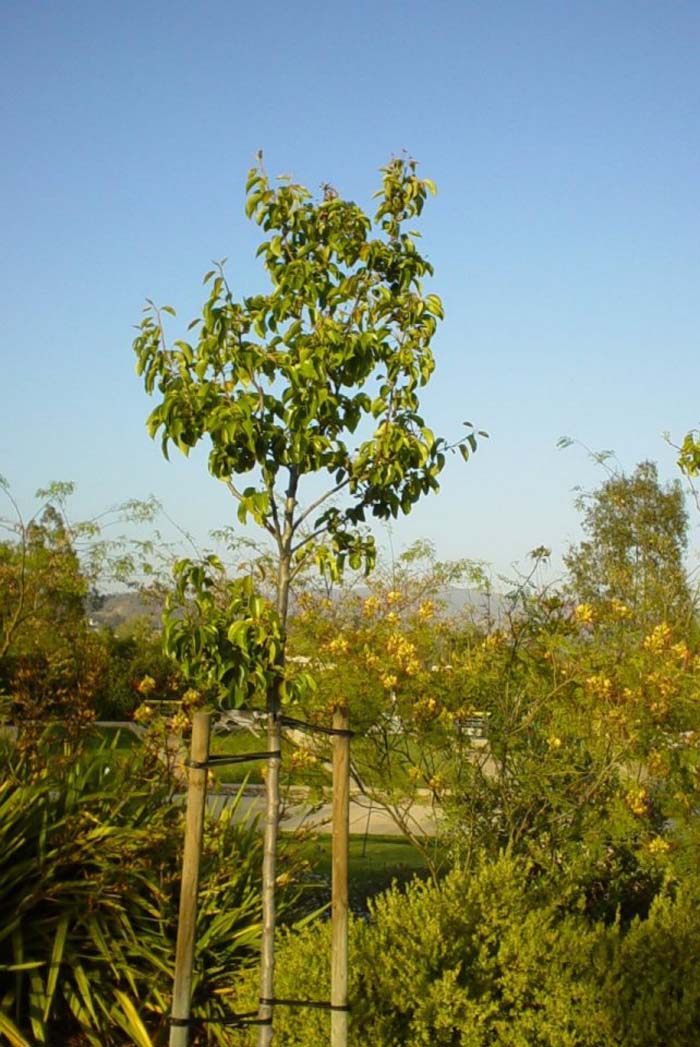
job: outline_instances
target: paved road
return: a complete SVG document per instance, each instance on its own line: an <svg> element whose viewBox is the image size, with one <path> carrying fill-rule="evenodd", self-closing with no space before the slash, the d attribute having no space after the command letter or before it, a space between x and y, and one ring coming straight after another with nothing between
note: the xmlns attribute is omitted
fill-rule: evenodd
<svg viewBox="0 0 700 1047"><path fill-rule="evenodd" d="M350 807L350 830L351 834L391 835L402 836L402 831L388 813L361 794L351 792ZM329 831L331 823L331 803L327 802L310 808L306 801L304 790L296 790L296 798L283 809L282 828L289 832L301 827L311 828L319 832ZM425 835L434 835L436 828L435 813L429 805L415 804L409 810L412 831ZM245 788L241 801L241 814L249 813L264 818L264 786ZM209 795L209 809L218 812L232 800L233 792L220 792Z"/></svg>

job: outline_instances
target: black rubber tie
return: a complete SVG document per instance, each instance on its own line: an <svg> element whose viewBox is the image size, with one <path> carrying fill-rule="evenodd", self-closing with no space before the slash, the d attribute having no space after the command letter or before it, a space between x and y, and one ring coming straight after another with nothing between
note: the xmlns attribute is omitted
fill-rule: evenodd
<svg viewBox="0 0 700 1047"><path fill-rule="evenodd" d="M228 765L272 758L281 758L281 750L274 750L276 751L240 754L228 756L216 756L210 757L208 761L197 761L187 758L184 762L185 766L192 769L205 769Z"/></svg>
<svg viewBox="0 0 700 1047"><path fill-rule="evenodd" d="M326 1001L298 1000L271 998L261 998L259 1002L261 1006L271 1006L304 1007L318 1009L323 1009L332 1011L349 1012L351 1009L349 1004L345 1005L335 1005Z"/></svg>
<svg viewBox="0 0 700 1047"><path fill-rule="evenodd" d="M279 717L280 725L294 727L314 733L318 733L330 736L335 736L351 738L356 736L356 732L348 729L343 729L329 728L284 716Z"/></svg>

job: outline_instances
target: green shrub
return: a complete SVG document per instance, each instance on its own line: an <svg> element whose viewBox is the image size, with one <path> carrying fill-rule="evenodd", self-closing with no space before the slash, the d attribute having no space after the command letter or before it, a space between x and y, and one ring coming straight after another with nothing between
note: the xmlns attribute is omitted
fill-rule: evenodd
<svg viewBox="0 0 700 1047"><path fill-rule="evenodd" d="M695 1047L700 1041L700 882L696 877L656 898L646 920L636 920L621 940L605 983L604 998L620 1043L627 1047Z"/></svg>
<svg viewBox="0 0 700 1047"><path fill-rule="evenodd" d="M363 930L362 968L356 991L358 1022L371 1032L367 1040L393 1047L401 1044L482 1047L487 1045L572 1047L602 1043L606 1021L597 1004L595 988L587 974L608 949L608 932L603 928L591 929L582 918L561 913L558 904L547 899L522 862L503 859L482 866L468 877L456 869L439 885L417 883L404 895L392 890L377 903L371 924Z"/></svg>
<svg viewBox="0 0 700 1047"><path fill-rule="evenodd" d="M356 1047L429 1047L464 1045L468 1047L594 1047L607 1043L608 1017L597 1001L597 982L590 971L604 969L616 934L602 926L591 929L584 918L561 913L558 905L544 898L529 881L526 864L504 859L483 867L470 878L455 870L438 885L415 880L404 893L395 888L376 900L368 923L356 919L351 925L351 1043ZM280 937L275 995L285 998L329 999L329 924L317 924L301 933L287 932ZM310 1047L328 1041L329 1015L323 1012L279 1007L275 1015L276 1037L286 1047ZM252 971L241 978L236 1009L246 1010L255 1005L257 985ZM242 1032L230 1042L238 1047L251 1042Z"/></svg>
<svg viewBox="0 0 700 1047"><path fill-rule="evenodd" d="M552 885L533 879L525 863L504 858L481 866L471 877L455 870L438 885L416 881L404 893L394 888L375 902L369 922L352 921L350 941L351 1002L351 1047L609 1047L697 1047L700 1024L700 884L688 882L676 892L669 890L655 901L647 919L635 919L630 926L589 921L584 912L574 912L570 899L557 897ZM330 924L317 922L300 933L288 931L280 936L275 993L279 998L329 1000ZM276 1042L289 1047L315 1047L329 1041L330 1018L326 1011L278 1008L275 1015ZM257 998L257 974L253 970L242 973L233 1001L237 1010L254 1009ZM253 1042L250 1031L231 1034L231 1045L246 1047Z"/></svg>

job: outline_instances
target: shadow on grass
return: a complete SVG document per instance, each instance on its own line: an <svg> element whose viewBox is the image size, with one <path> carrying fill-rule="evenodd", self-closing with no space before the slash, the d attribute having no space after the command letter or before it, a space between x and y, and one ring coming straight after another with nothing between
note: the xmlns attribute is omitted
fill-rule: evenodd
<svg viewBox="0 0 700 1047"><path fill-rule="evenodd" d="M383 892L395 882L400 886L407 884L415 877L428 878L430 874L424 858L416 848L408 841L396 836L373 836L351 836L349 851L349 900L352 911L358 915L367 915L370 900ZM331 835L323 834L309 839L303 846L303 854L310 866L308 877L308 903L310 909L318 908L330 899L331 879Z"/></svg>

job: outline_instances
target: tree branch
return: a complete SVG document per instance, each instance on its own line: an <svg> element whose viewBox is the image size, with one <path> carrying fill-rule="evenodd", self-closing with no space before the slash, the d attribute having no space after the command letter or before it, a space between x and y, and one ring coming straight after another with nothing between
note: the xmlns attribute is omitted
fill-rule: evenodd
<svg viewBox="0 0 700 1047"><path fill-rule="evenodd" d="M350 484L351 477L349 474L345 479L313 502L303 511L294 523L293 532L318 508L325 502Z"/></svg>

